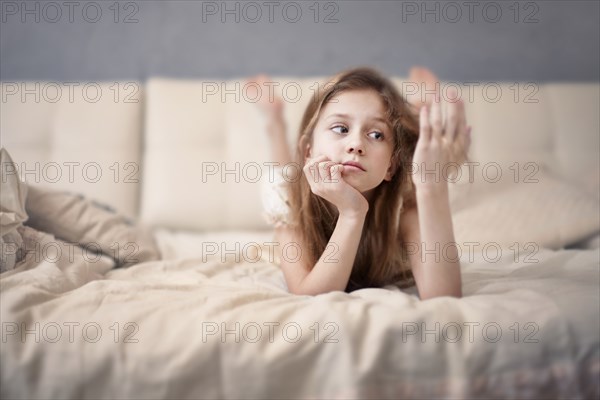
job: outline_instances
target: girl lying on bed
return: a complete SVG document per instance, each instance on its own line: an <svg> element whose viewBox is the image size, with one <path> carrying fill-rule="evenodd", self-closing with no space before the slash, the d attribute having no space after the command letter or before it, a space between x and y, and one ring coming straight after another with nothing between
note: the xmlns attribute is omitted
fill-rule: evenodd
<svg viewBox="0 0 600 400"><path fill-rule="evenodd" d="M286 243L299 244L302 251L298 261L280 254L281 265L290 293L314 295L339 290L349 291L369 287L382 287L389 284L405 287L416 285L421 299L443 296L461 296L461 280L459 259L454 239L450 210L447 180L432 173L426 174L419 171L433 171L450 163L463 164L470 141L470 129L466 124L463 101L446 102L446 117L442 116L442 104L438 95L428 104L408 104L388 79L371 68L358 68L339 73L311 100L303 116L297 142L296 162L300 165L303 177L279 179L276 192L280 195L280 204L273 203L266 212L275 225L275 235L281 252ZM282 99L260 101L261 108L268 117L268 129L275 161L282 166L292 161L286 139ZM425 70L413 70L412 76L422 83L435 78ZM260 75L253 80L263 84L268 78Z"/></svg>

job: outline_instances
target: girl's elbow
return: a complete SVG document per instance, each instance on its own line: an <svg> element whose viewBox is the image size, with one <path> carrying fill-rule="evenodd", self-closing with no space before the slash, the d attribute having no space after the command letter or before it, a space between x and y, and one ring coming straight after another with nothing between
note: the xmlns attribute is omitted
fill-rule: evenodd
<svg viewBox="0 0 600 400"><path fill-rule="evenodd" d="M299 295L305 295L314 296L321 293L315 292L315 290L308 285L304 284L304 280L301 281L292 283L288 283L288 290L290 294Z"/></svg>
<svg viewBox="0 0 600 400"><path fill-rule="evenodd" d="M337 287L329 287L321 285L316 285L312 282L308 282L304 280L294 285L290 285L288 288L291 294L300 295L315 296L335 291L344 290Z"/></svg>
<svg viewBox="0 0 600 400"><path fill-rule="evenodd" d="M462 298L462 292L461 287L457 289L445 290L441 291L437 291L425 292L420 295L420 300L426 300L441 297L447 297Z"/></svg>
<svg viewBox="0 0 600 400"><path fill-rule="evenodd" d="M294 295L307 296L315 296L323 293L325 292L321 292L313 290L309 288L297 287L293 287L295 288L289 288L289 293Z"/></svg>

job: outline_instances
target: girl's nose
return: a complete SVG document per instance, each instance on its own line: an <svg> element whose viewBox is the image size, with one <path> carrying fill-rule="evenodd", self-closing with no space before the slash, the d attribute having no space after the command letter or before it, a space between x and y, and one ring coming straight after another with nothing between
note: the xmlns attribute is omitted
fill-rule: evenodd
<svg viewBox="0 0 600 400"><path fill-rule="evenodd" d="M356 153L360 155L364 155L364 146L360 138L352 137L350 137L346 147L348 153Z"/></svg>

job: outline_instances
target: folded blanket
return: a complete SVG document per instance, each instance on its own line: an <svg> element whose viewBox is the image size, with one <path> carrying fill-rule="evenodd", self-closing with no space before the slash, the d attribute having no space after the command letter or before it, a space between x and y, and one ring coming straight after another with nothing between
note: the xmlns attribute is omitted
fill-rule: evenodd
<svg viewBox="0 0 600 400"><path fill-rule="evenodd" d="M25 208L25 201L27 194L27 187L20 179L15 165L6 149L3 146L0 150L0 174L1 178L0 205L0 272L2 272L13 269L16 263L20 261L23 257L22 250L23 240L18 228L22 227L23 222L28 218Z"/></svg>
<svg viewBox="0 0 600 400"><path fill-rule="evenodd" d="M48 233L67 245L81 246L87 253L99 253L111 257L118 267L128 266L142 262L160 259L160 253L150 229L135 223L109 207L87 198L80 194L50 189L38 186L28 185L20 180L17 167L6 149L2 148L0 154L2 169L2 182L0 220L1 227L0 250L0 262L1 272L10 270L23 260L28 252L39 252L43 250L24 247L23 232L23 224L37 231Z"/></svg>

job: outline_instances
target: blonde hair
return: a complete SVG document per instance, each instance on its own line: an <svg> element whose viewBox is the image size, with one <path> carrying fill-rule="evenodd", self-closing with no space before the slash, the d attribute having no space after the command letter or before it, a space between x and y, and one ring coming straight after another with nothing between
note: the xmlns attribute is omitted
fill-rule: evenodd
<svg viewBox="0 0 600 400"><path fill-rule="evenodd" d="M404 288L415 284L399 229L400 216L403 210L416 206L413 183L409 171L418 138L418 122L406 100L399 94L394 84L373 68L356 68L339 73L317 93L306 108L300 127L296 157L300 167L304 167L306 144L312 143L314 129L323 108L331 99L343 92L358 90L373 90L381 97L386 110L386 118L393 134L392 177L390 181L384 181L374 189L353 268L346 291L350 291L366 287L381 287L391 283ZM337 209L331 203L312 193L307 180L302 177L290 182L290 209L291 223L297 226L306 249L302 252L304 258L306 254L309 265L314 266L325 249L336 225L338 214Z"/></svg>

